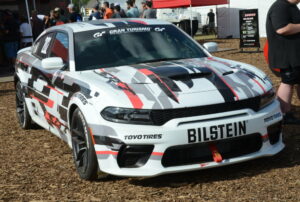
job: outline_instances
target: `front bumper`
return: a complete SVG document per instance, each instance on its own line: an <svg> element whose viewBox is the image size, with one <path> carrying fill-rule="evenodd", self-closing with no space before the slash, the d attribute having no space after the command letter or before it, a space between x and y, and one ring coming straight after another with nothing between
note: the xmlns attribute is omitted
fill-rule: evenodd
<svg viewBox="0 0 300 202"><path fill-rule="evenodd" d="M118 141L100 141L95 144L95 148L99 164L100 170L110 174L124 176L154 176L163 174L196 170L228 165L261 157L274 155L280 152L284 147L282 140L281 126L280 123L282 119L278 101L276 100L271 104L258 112L248 109L234 111L216 114L205 115L185 118L174 119L161 126L147 126L122 124L107 122L106 128L111 128L111 130L106 130L106 139ZM206 152L199 147L207 148L212 145L215 149L215 151L223 157L217 161L212 153L199 160L200 156ZM132 163L132 166L128 166L131 162L124 163L124 158L129 158L133 151L135 158L140 158L139 163ZM254 146L249 149L239 153L240 150L247 146L248 142ZM246 124L242 128L238 128L239 123ZM94 129L94 135L98 135L96 126ZM267 133L274 133L274 127L270 127L275 125L275 136ZM124 147L128 147L129 151L124 152ZM130 155L123 157L126 152ZM219 127L220 130L211 130ZM235 148L240 145L241 149ZM181 147L184 152L179 151ZM171 157L178 154L178 157ZM226 145L231 145L231 147L226 147ZM147 148L144 152L142 148ZM211 155L211 159L206 157ZM242 131L246 131L244 135Z"/></svg>

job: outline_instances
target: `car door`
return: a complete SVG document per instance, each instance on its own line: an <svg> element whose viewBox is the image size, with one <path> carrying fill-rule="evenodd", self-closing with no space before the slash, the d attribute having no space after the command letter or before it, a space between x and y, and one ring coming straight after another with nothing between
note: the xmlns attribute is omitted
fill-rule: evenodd
<svg viewBox="0 0 300 202"><path fill-rule="evenodd" d="M33 64L32 68L33 82L32 80L33 91L31 95L30 95L35 106L35 114L39 117L37 117L43 126L45 125L47 129L64 139L65 135L67 110L61 107L60 103L61 103L65 94L61 87L57 81L62 77L62 73L67 69L69 61L69 47L68 34L63 32L53 32L44 36L37 48L33 50L33 54L38 58L37 62ZM43 68L42 64L42 60L51 57L58 57L62 58L65 66L61 69L57 69L51 70Z"/></svg>
<svg viewBox="0 0 300 202"><path fill-rule="evenodd" d="M40 37L35 43L32 50L32 54L33 58L30 71L31 77L28 82L28 95L31 100L31 115L32 119L40 125L49 130L49 124L45 118L45 114L47 110L54 108L54 102L53 98L50 98L50 89L49 87L51 83L53 72L50 72L42 68L42 60L48 57L50 49L50 46L53 40L54 33L47 33Z"/></svg>
<svg viewBox="0 0 300 202"><path fill-rule="evenodd" d="M63 60L64 66L63 68L51 73L53 76L50 85L50 98L52 98L56 101L52 104L55 106L48 111L46 111L46 117L50 127L50 131L51 131L57 134L62 138L66 138L67 120L67 108L63 104L64 100L68 94L65 89L63 81L64 75L68 73L69 61L69 38L67 33L63 32L58 32L53 36L53 40L50 47L48 57L59 57Z"/></svg>

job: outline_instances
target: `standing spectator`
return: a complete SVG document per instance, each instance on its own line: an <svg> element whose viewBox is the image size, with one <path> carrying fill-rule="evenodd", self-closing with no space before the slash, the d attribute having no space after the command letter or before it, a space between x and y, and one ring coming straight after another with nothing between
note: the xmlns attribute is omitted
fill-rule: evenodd
<svg viewBox="0 0 300 202"><path fill-rule="evenodd" d="M97 20L102 18L104 17L100 15L102 14L99 12L99 6L97 3L93 8L92 13L89 17L88 20Z"/></svg>
<svg viewBox="0 0 300 202"><path fill-rule="evenodd" d="M31 27L27 21L27 20L23 15L20 19L21 24L20 26L20 30L19 28L21 35L21 41L20 48L23 48L31 46L33 42L32 33Z"/></svg>
<svg viewBox="0 0 300 202"><path fill-rule="evenodd" d="M60 25L66 23L62 20L61 15L61 9L57 7L54 9L54 15L53 13L55 21L55 25Z"/></svg>
<svg viewBox="0 0 300 202"><path fill-rule="evenodd" d="M127 18L126 11L125 13L124 9L122 9L119 3L115 3L115 6L119 6L120 8L120 12L119 13L122 19L123 18Z"/></svg>
<svg viewBox="0 0 300 202"><path fill-rule="evenodd" d="M113 13L112 18L121 18L121 17L120 13L121 9L119 5L116 5L114 8L114 15Z"/></svg>
<svg viewBox="0 0 300 202"><path fill-rule="evenodd" d="M109 1L108 3L107 1L103 3L103 7L105 11L104 15L104 19L108 19L112 17L113 13L113 12L109 7Z"/></svg>
<svg viewBox="0 0 300 202"><path fill-rule="evenodd" d="M146 1L142 1L141 4L142 9L142 13L140 15L141 18L144 18L144 12L146 9Z"/></svg>
<svg viewBox="0 0 300 202"><path fill-rule="evenodd" d="M146 4L146 10L144 11L143 18L147 18L149 19L154 18L155 20L156 16L156 9L153 9L152 6L152 2L150 1L146 1L145 6Z"/></svg>
<svg viewBox="0 0 300 202"><path fill-rule="evenodd" d="M62 23L67 23L68 21L65 15L65 10L61 8L59 8L60 12L60 21L64 22Z"/></svg>
<svg viewBox="0 0 300 202"><path fill-rule="evenodd" d="M50 15L45 18L45 28L48 28L56 25L56 20L54 14L54 10L50 10L49 14Z"/></svg>
<svg viewBox="0 0 300 202"><path fill-rule="evenodd" d="M44 28L44 24L43 20L39 19L37 15L37 13L34 9L32 12L32 24L31 22L32 28L33 40L34 40L43 32Z"/></svg>
<svg viewBox="0 0 300 202"><path fill-rule="evenodd" d="M69 4L68 7L67 7L70 14L69 17L69 21L70 23L75 22L81 22L82 20L82 16L77 12L74 4Z"/></svg>
<svg viewBox="0 0 300 202"><path fill-rule="evenodd" d="M137 7L136 8L133 0L129 0L126 2L127 4L128 9L126 14L128 18L139 18L139 11Z"/></svg>
<svg viewBox="0 0 300 202"><path fill-rule="evenodd" d="M19 33L19 26L15 19L14 19L13 15L11 11L7 10L4 22L4 33L5 33L3 38L4 42L4 48L6 56L7 57L9 61L9 65L12 67L14 66L17 54L18 48L18 44L20 36Z"/></svg>
<svg viewBox="0 0 300 202"><path fill-rule="evenodd" d="M215 15L212 8L211 10L210 8L210 11L207 15L207 19L206 23L208 24L209 33L216 35L214 34L216 34L215 29Z"/></svg>
<svg viewBox="0 0 300 202"><path fill-rule="evenodd" d="M270 8L267 15L266 25L267 35L269 46L269 51L268 55L270 68L280 69L281 83L277 92L277 96L280 102L281 108L285 118L283 120L285 124L300 124L300 120L296 119L291 111L291 101L293 93L293 87L296 85L298 96L300 99L300 59L299 55L300 51L300 11L296 4L299 4L300 0L276 0Z"/></svg>

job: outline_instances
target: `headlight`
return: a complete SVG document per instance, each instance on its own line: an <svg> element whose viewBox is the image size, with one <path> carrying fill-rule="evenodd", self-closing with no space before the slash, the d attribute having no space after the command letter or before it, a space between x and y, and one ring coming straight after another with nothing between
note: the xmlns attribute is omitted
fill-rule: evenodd
<svg viewBox="0 0 300 202"><path fill-rule="evenodd" d="M261 95L260 102L260 109L261 109L265 107L271 103L275 98L276 95L273 88L272 89L265 93L266 94Z"/></svg>
<svg viewBox="0 0 300 202"><path fill-rule="evenodd" d="M137 124L141 124L148 125L153 124L153 122L150 115L152 111L143 109L142 110L138 109L121 108L117 107L106 107L101 113L101 115L105 120L113 122L122 123Z"/></svg>

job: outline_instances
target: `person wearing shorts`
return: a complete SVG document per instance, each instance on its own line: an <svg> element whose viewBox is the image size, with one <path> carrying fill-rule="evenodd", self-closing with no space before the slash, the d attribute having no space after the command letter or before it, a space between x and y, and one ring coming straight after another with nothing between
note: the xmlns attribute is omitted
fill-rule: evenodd
<svg viewBox="0 0 300 202"><path fill-rule="evenodd" d="M300 97L300 23L300 12L297 6L300 2L300 0L276 0L268 11L266 23L267 36L269 45L269 51L268 55L270 68L274 70L279 68L280 72L281 82L277 92L277 96L280 102L282 112L284 116L283 120L285 124L300 124L300 120L295 118L291 110L291 103L294 85L296 87L299 99Z"/></svg>

